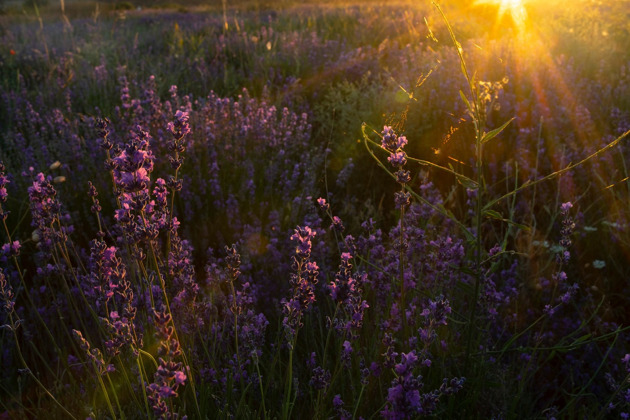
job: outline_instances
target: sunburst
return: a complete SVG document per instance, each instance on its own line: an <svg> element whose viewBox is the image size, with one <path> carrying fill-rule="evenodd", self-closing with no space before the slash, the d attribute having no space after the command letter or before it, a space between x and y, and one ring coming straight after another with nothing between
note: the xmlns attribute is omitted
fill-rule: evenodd
<svg viewBox="0 0 630 420"><path fill-rule="evenodd" d="M511 16L516 26L520 28L524 27L527 18L527 14L524 5L524 0L476 0L474 4L498 5L498 20L501 21L506 14Z"/></svg>

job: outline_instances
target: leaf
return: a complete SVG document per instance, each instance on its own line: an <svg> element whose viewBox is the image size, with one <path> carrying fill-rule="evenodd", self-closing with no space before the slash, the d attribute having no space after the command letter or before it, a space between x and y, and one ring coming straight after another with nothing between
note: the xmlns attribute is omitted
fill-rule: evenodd
<svg viewBox="0 0 630 420"><path fill-rule="evenodd" d="M492 210L485 210L484 212L483 210L483 215L509 224L519 228L527 232L531 230L528 226L517 223L509 219L505 219L499 212Z"/></svg>
<svg viewBox="0 0 630 420"><path fill-rule="evenodd" d="M471 190L475 190L478 188L478 184L475 182L464 176L458 175L456 179L462 185L466 188Z"/></svg>
<svg viewBox="0 0 630 420"><path fill-rule="evenodd" d="M496 136L500 133L506 128L508 124L514 120L514 118L512 118L505 123L501 126L500 127L489 132L484 134L481 140L482 145L483 144L487 142Z"/></svg>
<svg viewBox="0 0 630 420"><path fill-rule="evenodd" d="M472 112L473 110L469 101L463 92L460 90L459 92L462 99L466 105L468 109Z"/></svg>
<svg viewBox="0 0 630 420"><path fill-rule="evenodd" d="M456 171L450 163L448 169L447 167L441 166L432 162L414 158L408 156L407 159L410 161L416 162L424 166L430 166L450 173L454 175L459 183L463 185L467 188L474 189L478 188L477 182L462 174Z"/></svg>
<svg viewBox="0 0 630 420"><path fill-rule="evenodd" d="M487 216L498 220L503 220L503 216L498 212L493 210L486 210L483 214Z"/></svg>
<svg viewBox="0 0 630 420"><path fill-rule="evenodd" d="M452 164L449 163L448 165L450 169L449 173L450 172L455 175L457 182L463 186L468 189L475 190L478 188L478 183L473 180L463 175L458 172L453 168Z"/></svg>
<svg viewBox="0 0 630 420"><path fill-rule="evenodd" d="M589 333L588 333L576 339L570 346L572 347L584 342L591 338L591 334Z"/></svg>

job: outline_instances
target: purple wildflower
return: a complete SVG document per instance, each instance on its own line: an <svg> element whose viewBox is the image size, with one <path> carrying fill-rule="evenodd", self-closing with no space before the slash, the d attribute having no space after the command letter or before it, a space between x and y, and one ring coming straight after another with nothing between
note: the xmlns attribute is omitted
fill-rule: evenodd
<svg viewBox="0 0 630 420"><path fill-rule="evenodd" d="M294 233L291 237L291 240L297 241L296 253L299 258L305 260L310 257L311 247L312 247L311 240L316 234L309 226L301 227L298 226Z"/></svg>
<svg viewBox="0 0 630 420"><path fill-rule="evenodd" d="M341 360L344 367L349 368L351 364L351 358L353 351L352 344L348 341L346 339L342 345Z"/></svg>
<svg viewBox="0 0 630 420"><path fill-rule="evenodd" d="M192 334L204 326L204 317L199 315L205 313L205 305L200 299L200 288L195 277L195 272L192 260L193 249L189 242L181 239L174 229L171 236L171 248L168 255L168 273L171 278L175 295L172 301L171 309L175 317L178 321L178 327L185 333Z"/></svg>
<svg viewBox="0 0 630 420"><path fill-rule="evenodd" d="M356 339L359 331L362 325L364 313L369 306L366 301L362 299L362 287L367 281L367 274L352 274L352 255L345 251L341 256L341 261L339 269L335 276L334 280L327 286L332 299L343 306L349 319L345 320L339 318L332 320L338 332L350 332L352 339Z"/></svg>
<svg viewBox="0 0 630 420"><path fill-rule="evenodd" d="M406 184L410 182L411 180L411 176L409 171L407 170L400 169L395 173L396 177L398 183L402 184Z"/></svg>
<svg viewBox="0 0 630 420"><path fill-rule="evenodd" d="M175 121L167 123L167 129L173 136L177 140L181 140L185 136L191 132L190 126L188 123L189 117L189 113L185 111L178 110L175 115Z"/></svg>
<svg viewBox="0 0 630 420"><path fill-rule="evenodd" d="M20 242L16 240L10 243L7 243L3 245L0 249L0 253L5 257L15 257L19 255L21 246Z"/></svg>
<svg viewBox="0 0 630 420"><path fill-rule="evenodd" d="M395 365L395 358L399 355L395 350L395 340L391 333L385 333L382 342L385 347L385 353L382 354L385 360L383 364L385 368L393 368Z"/></svg>
<svg viewBox="0 0 630 420"><path fill-rule="evenodd" d="M408 142L405 136L398 136L394 131L392 127L388 126L384 126L383 130L381 133L383 137L381 145L385 149L391 153L394 153L399 150L403 148Z"/></svg>
<svg viewBox="0 0 630 420"><path fill-rule="evenodd" d="M10 314L13 312L15 304L15 296L13 292L12 288L5 275L1 267L0 270L0 303L6 314Z"/></svg>
<svg viewBox="0 0 630 420"><path fill-rule="evenodd" d="M183 158L179 155L185 151L185 147L183 143L185 136L191 132L190 125L188 124L189 116L188 112L178 110L175 115L175 121L167 123L167 130L171 133L173 138L167 142L167 149L170 153L168 157L170 163L173 170L177 171L182 166Z"/></svg>
<svg viewBox="0 0 630 420"><path fill-rule="evenodd" d="M173 414L169 409L169 405L166 400L178 396L177 391L179 387L184 385L187 377L184 371L183 363L174 361L182 354L179 342L174 334L174 328L170 315L165 308L159 312L154 310L154 318L156 326L156 336L160 341L158 350L159 360L158 368L154 376L154 382L147 387L149 401L156 417L173 418Z"/></svg>
<svg viewBox="0 0 630 420"><path fill-rule="evenodd" d="M0 161L0 203L6 202L6 200L8 196L7 192L6 185L10 183L9 179L8 178L5 174L6 169L3 163L3 162ZM0 209L0 214L2 213L1 210L1 206Z"/></svg>
<svg viewBox="0 0 630 420"><path fill-rule="evenodd" d="M109 138L110 133L109 126L109 121L107 118L101 119L100 118L96 120L96 126L98 137L97 143L101 149L109 151L113 148L113 144Z"/></svg>
<svg viewBox="0 0 630 420"><path fill-rule="evenodd" d="M421 404L421 398L420 391L424 385L421 376L413 377L413 371L418 359L414 352L412 351L406 354L402 352L401 357L401 361L393 367L397 376L392 382L388 391L387 402L387 407L380 413L384 418L391 419L406 419L429 413L425 413Z"/></svg>
<svg viewBox="0 0 630 420"><path fill-rule="evenodd" d="M420 338L427 346L437 339L437 328L442 325L447 325L447 318L452 310L449 301L442 296L438 296L435 301L429 299L428 303L424 308L421 314L425 319L424 324L418 331Z"/></svg>
<svg viewBox="0 0 630 420"><path fill-rule="evenodd" d="M130 283L126 278L122 278L116 288L116 293L119 297L120 303L122 306L122 316L116 311L110 311L109 318L101 318L105 325L106 329L110 335L109 339L104 342L109 355L114 356L118 354L124 346L128 346L136 358L142 345L141 337L136 333L134 322L137 310L134 304L134 294Z"/></svg>
<svg viewBox="0 0 630 420"><path fill-rule="evenodd" d="M91 183L93 182L88 182L89 188L88 192L88 196L91 197L93 205L90 208L91 212L98 214L102 209L98 198L98 193L95 186Z"/></svg>
<svg viewBox="0 0 630 420"><path fill-rule="evenodd" d="M66 241L68 233L72 232L72 227L62 226L61 220L66 219L66 215L61 215L61 205L56 196L56 191L52 185L50 177L45 177L42 172L36 175L32 185L28 190L32 219L31 225L37 230L41 246L48 250L56 243L62 243Z"/></svg>
<svg viewBox="0 0 630 420"><path fill-rule="evenodd" d="M576 293L579 288L576 282L570 285L567 283L568 279L566 272L561 269L569 262L570 257L570 253L568 249L572 243L570 238L575 228L575 223L568 213L573 206L570 202L566 202L561 205L562 224L560 244L561 250L556 256L556 260L559 266L557 272L552 275L552 279L563 293L558 299L559 304L567 304Z"/></svg>
<svg viewBox="0 0 630 420"><path fill-rule="evenodd" d="M450 395L459 391L462 387L464 382L463 378L444 379L442 384L439 389L428 392L421 393L424 386L422 375L415 376L414 371L418 364L418 358L414 351L412 351L406 354L402 352L400 362L393 367L397 377L393 380L388 391L387 404L381 415L387 419L408 419L431 415L435 410L440 397L443 395Z"/></svg>
<svg viewBox="0 0 630 420"><path fill-rule="evenodd" d="M407 156L405 152L403 151L393 152L388 158L388 160L392 165L393 166L399 168L407 164Z"/></svg>
<svg viewBox="0 0 630 420"><path fill-rule="evenodd" d="M344 226L342 220L337 216L333 216L332 221L330 228L338 232L343 232L344 228Z"/></svg>
<svg viewBox="0 0 630 420"><path fill-rule="evenodd" d="M312 246L311 240L317 233L307 226L303 227L298 227L290 238L298 242L293 259L293 268L296 272L291 274L290 284L293 286L293 295L289 301L283 300L283 311L284 315L283 324L289 346L291 347L297 331L302 325L301 318L303 314L315 300L314 286L317 282L317 277L319 273L319 268L315 262L309 260Z"/></svg>
<svg viewBox="0 0 630 420"><path fill-rule="evenodd" d="M323 211L328 211L330 207L326 200L326 199L320 197L320 198L317 199L317 202L320 207Z"/></svg>
<svg viewBox="0 0 630 420"><path fill-rule="evenodd" d="M411 194L405 191L399 191L395 193L395 207L398 209L404 208L408 207L411 202Z"/></svg>
<svg viewBox="0 0 630 420"><path fill-rule="evenodd" d="M319 366L318 366L313 369L313 373L311 378L309 384L313 389L318 390L322 390L326 388L330 384L331 378L331 372Z"/></svg>
<svg viewBox="0 0 630 420"><path fill-rule="evenodd" d="M575 228L575 224L573 220L569 215L569 211L573 206L570 202L566 202L561 205L561 209L562 223L560 245L562 249L561 253L557 256L558 261L565 264L568 263L570 256L568 249L572 244L570 236Z"/></svg>
<svg viewBox="0 0 630 420"><path fill-rule="evenodd" d="M153 196L154 200L150 201L146 210L150 215L151 225L155 226L158 230L167 229L172 231L176 230L178 223L176 217L169 218L168 199L167 201L169 192L166 183L163 178L158 178L155 183L155 186L153 190Z"/></svg>
<svg viewBox="0 0 630 420"><path fill-rule="evenodd" d="M84 353L87 357L93 364L98 374L104 375L113 371L113 366L109 365L106 365L101 351L97 348L92 348L87 340L85 339L80 331L73 329L73 335L76 340L79 344Z"/></svg>
<svg viewBox="0 0 630 420"><path fill-rule="evenodd" d="M344 409L344 403L342 399L341 398L340 394L338 394L333 397L333 406L336 416L341 420L348 420L352 419L352 415L351 414L348 410Z"/></svg>
<svg viewBox="0 0 630 420"><path fill-rule="evenodd" d="M130 131L130 140L116 157L113 158L114 174L114 178L116 185L122 193L134 193L147 189L150 180L149 176L153 169L153 162L154 158L152 152L148 149L150 137L148 133L137 126L135 130Z"/></svg>
<svg viewBox="0 0 630 420"><path fill-rule="evenodd" d="M399 136L394 132L392 128L388 126L384 126L382 133L382 147L390 153L388 160L397 170L395 174L397 182L401 185L401 190L395 193L395 208L403 210L410 205L411 200L411 196L409 192L405 191L406 184L410 182L411 178L410 172L403 169L407 162L407 157L406 152L402 150L408 142L405 136Z"/></svg>

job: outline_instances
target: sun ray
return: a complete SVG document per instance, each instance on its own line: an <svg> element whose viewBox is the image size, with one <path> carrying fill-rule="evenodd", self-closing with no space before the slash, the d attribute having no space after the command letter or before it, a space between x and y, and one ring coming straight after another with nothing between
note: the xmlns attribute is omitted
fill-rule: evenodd
<svg viewBox="0 0 630 420"><path fill-rule="evenodd" d="M473 3L476 5L491 5L498 6L497 21L500 24L508 14L509 15L517 28L520 30L524 30L527 19L527 13L524 4L524 0L477 0Z"/></svg>

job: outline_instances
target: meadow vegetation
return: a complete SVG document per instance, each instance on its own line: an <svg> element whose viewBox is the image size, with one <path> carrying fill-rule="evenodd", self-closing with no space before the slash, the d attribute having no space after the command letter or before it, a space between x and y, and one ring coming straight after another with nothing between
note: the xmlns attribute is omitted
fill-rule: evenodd
<svg viewBox="0 0 630 420"><path fill-rule="evenodd" d="M630 263L630 139L630 12L628 1L529 1L526 20L498 13L500 6L463 1L423 2L243 0L221 3L32 1L0 3L0 371L0 418L345 418L628 418L630 414Z"/></svg>

